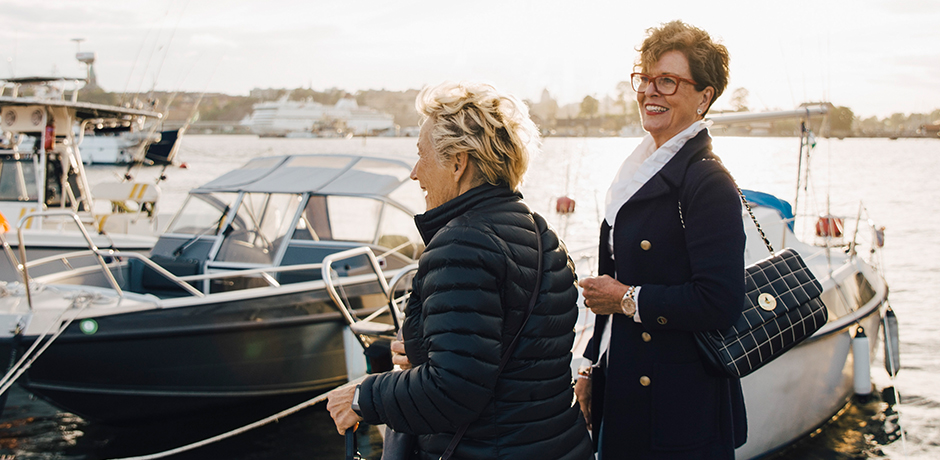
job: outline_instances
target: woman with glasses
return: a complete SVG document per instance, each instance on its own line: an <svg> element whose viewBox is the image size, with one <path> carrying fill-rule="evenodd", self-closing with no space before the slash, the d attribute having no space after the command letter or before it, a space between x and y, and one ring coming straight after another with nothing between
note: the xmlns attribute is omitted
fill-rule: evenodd
<svg viewBox="0 0 940 460"><path fill-rule="evenodd" d="M744 299L744 234L739 196L735 185L713 153L704 115L727 85L729 60L727 49L698 28L676 21L650 29L641 47L637 73L631 74L646 136L623 163L607 193L605 217L601 229L599 251L599 277L581 280L586 305L597 315L594 336L585 353L586 362L579 371L575 392L593 434L599 459L734 459L734 449L745 442L746 418L740 381L711 375L697 353L693 332L729 327L742 310Z"/></svg>

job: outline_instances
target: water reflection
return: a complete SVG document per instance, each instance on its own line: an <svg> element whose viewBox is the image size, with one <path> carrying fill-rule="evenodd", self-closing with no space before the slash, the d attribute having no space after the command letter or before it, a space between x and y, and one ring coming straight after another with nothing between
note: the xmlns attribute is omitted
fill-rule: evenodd
<svg viewBox="0 0 940 460"><path fill-rule="evenodd" d="M811 460L824 460L878 458L887 457L882 448L900 439L901 435L901 428L899 424L899 415L894 406L895 394L893 386L874 393L866 399L855 397L843 410L840 415L831 420L812 435L770 457L774 459L795 458Z"/></svg>
<svg viewBox="0 0 940 460"><path fill-rule="evenodd" d="M202 440L252 423L271 414L269 408L242 408L186 419L178 419L134 426L107 426L89 422L71 414L58 411L44 402L27 395L21 388L13 387L0 423L0 459L43 459L98 460L147 455L165 451ZM217 458L234 460L279 459L342 459L345 451L344 438L338 435L324 405L320 404L283 418L278 421L230 438L169 457L176 460ZM359 449L364 459L379 459L381 455L381 438L376 427L364 426L359 430L366 435L359 437Z"/></svg>

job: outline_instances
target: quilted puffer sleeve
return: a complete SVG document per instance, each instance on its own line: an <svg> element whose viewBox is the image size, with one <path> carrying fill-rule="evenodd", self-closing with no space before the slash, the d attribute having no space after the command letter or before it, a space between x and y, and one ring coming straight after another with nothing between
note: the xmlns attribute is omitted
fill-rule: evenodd
<svg viewBox="0 0 940 460"><path fill-rule="evenodd" d="M501 351L501 332L503 328L503 315L500 292L507 268L506 256L500 244L488 233L472 226L445 227L436 235L420 260L416 278L421 280L420 288L423 318L421 325L427 346L427 361L408 370L391 372L367 378L360 387L360 405L365 421L373 423L385 423L397 431L416 434L426 434L453 431L477 418L493 397Z"/></svg>

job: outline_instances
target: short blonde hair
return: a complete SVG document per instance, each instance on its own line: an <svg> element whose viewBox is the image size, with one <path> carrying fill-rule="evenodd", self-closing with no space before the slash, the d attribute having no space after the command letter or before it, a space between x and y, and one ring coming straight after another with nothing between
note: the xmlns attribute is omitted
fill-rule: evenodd
<svg viewBox="0 0 940 460"><path fill-rule="evenodd" d="M450 162L459 152L465 152L489 184L507 183L513 190L517 190L527 169L531 156L537 153L540 140L538 129L530 118L527 106L514 96L499 91L491 84L466 82L446 82L437 86L424 88L416 98L416 108L425 118L423 123L431 123L428 135L441 163Z"/></svg>

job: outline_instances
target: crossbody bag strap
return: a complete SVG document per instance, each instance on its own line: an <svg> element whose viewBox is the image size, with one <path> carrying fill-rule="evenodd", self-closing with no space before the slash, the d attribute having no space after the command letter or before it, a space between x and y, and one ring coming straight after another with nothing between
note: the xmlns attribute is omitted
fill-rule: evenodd
<svg viewBox="0 0 940 460"><path fill-rule="evenodd" d="M758 231L761 236L764 243L771 255L774 255L774 251L772 246L762 229L741 189L737 185L735 180L731 174L718 159L704 159L701 161L714 161L726 172L734 185L745 208L748 212ZM678 208L680 221L684 230L685 228L684 218L682 211L681 200L678 200Z"/></svg>
<svg viewBox="0 0 940 460"><path fill-rule="evenodd" d="M503 354L502 358L497 371L497 377L500 375L507 364L517 345L518 341L533 310L536 303L541 286L543 271L543 250L541 236L536 220L531 213L536 235L538 252L538 264L536 284L535 288L530 299L524 319L519 329ZM442 460L449 460L453 453L471 423L469 422L459 428L451 442L440 458Z"/></svg>

